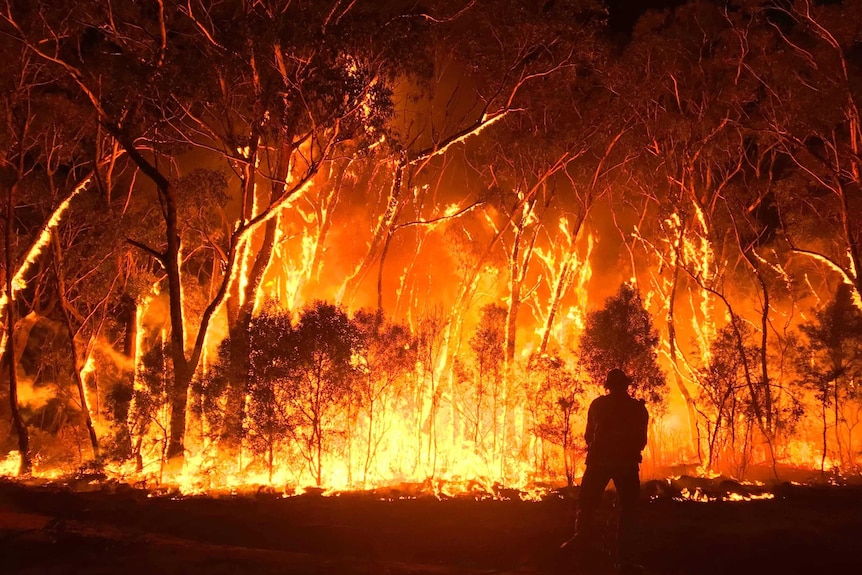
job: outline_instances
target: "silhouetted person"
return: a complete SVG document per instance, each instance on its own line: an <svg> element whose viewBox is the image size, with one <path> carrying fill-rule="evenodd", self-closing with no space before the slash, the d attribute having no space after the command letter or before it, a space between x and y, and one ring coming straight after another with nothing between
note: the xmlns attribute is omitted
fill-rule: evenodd
<svg viewBox="0 0 862 575"><path fill-rule="evenodd" d="M642 459L641 453L647 442L648 413L644 401L633 398L627 392L631 380L621 369L613 369L607 374L605 386L609 393L594 400L589 407L585 437L587 447L586 468L579 491L576 541L585 558L595 558L597 554L597 527L595 523L595 516L604 491L610 480L614 482L618 497L620 509L618 541L619 560L622 566L631 565L631 551L635 528L636 512L640 490L639 465Z"/></svg>

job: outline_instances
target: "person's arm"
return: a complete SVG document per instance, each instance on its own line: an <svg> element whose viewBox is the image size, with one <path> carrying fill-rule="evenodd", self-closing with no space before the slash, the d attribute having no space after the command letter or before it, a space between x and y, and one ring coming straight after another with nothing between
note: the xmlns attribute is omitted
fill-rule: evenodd
<svg viewBox="0 0 862 575"><path fill-rule="evenodd" d="M638 436L640 450L642 451L647 445L647 439L649 416L647 409L646 409L644 400L639 400L641 413L640 415L639 430L639 438Z"/></svg>
<svg viewBox="0 0 862 575"><path fill-rule="evenodd" d="M592 402L588 410L587 422L584 437L586 445L589 450L589 447L593 441L595 436L595 429L596 425L595 416L595 402Z"/></svg>

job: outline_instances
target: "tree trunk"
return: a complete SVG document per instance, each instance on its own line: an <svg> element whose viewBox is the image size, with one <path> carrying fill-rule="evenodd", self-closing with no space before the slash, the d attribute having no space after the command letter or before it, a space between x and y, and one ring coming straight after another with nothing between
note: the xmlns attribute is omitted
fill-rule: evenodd
<svg viewBox="0 0 862 575"><path fill-rule="evenodd" d="M827 404L825 400L826 394L824 391L824 397L821 401L821 411L822 433L822 447L820 467L821 475L825 474L825 461L827 453L827 429L828 429L826 416L827 410Z"/></svg>
<svg viewBox="0 0 862 575"><path fill-rule="evenodd" d="M393 231L393 227L401 209L401 194L404 171L407 164L406 154L402 154L395 168L386 209L376 228L367 252L363 258L359 268L345 281L343 292L345 298L349 301L355 297L360 285L374 262L382 256L382 250L387 247ZM379 278L382 274L382 260L380 265Z"/></svg>
<svg viewBox="0 0 862 575"><path fill-rule="evenodd" d="M368 473L370 469L373 455L376 453L376 443L374 440L375 410L374 410L376 398L372 397L369 399L368 418L368 423L367 446L365 463L363 471L363 487L366 487Z"/></svg>
<svg viewBox="0 0 862 575"><path fill-rule="evenodd" d="M165 456L181 467L185 453L185 446L184 442L186 421L186 414L188 399L188 391L191 381L191 375L184 365L182 370L177 368L177 354L173 353L174 379L171 383L170 404L171 410L169 423L168 446ZM181 363L185 364L184 357Z"/></svg>
<svg viewBox="0 0 862 575"><path fill-rule="evenodd" d="M18 401L17 366L15 348L15 323L16 309L13 288L13 272L14 267L13 254L14 202L13 194L16 186L12 185L8 191L6 217L5 250L7 308L6 317L7 326L5 358L8 370L10 407L14 428L17 434L20 459L19 475L27 475L32 474L32 463L30 451L28 431L21 414Z"/></svg>
<svg viewBox="0 0 862 575"><path fill-rule="evenodd" d="M678 363L679 361L676 342L675 317L675 304L678 285L681 260L679 248L684 230L681 226L677 247L671 292L669 296L667 319L669 353L673 368L674 380L686 403L690 437L691 444L698 458L698 462L702 463L701 447L697 429L697 419L696 404L682 377Z"/></svg>
<svg viewBox="0 0 862 575"><path fill-rule="evenodd" d="M85 383L82 376L82 372L85 365L85 361L78 348L76 337L77 330L73 325L73 320L69 302L67 296L63 265L63 258L58 239L56 234L52 234L52 245L53 249L55 274L58 292L58 296L71 351L73 358L73 377L77 388L81 410L91 445L94 460L99 460L100 456L99 442L92 418L89 404L86 396Z"/></svg>
<svg viewBox="0 0 862 575"><path fill-rule="evenodd" d="M251 377L250 354L250 327L258 290L271 260L279 219L274 217L266 221L261 247L256 252L244 288L239 281L233 283L235 290L228 301L233 303L233 311L228 313L229 333L231 344L229 355L230 374L225 415L220 441L233 450L241 445L246 408L246 401ZM251 137L255 144L243 174L243 212L242 219L244 223L254 217L256 168L254 167L258 157L257 134L254 130ZM291 143L292 134L288 133L281 148L273 184L270 193L270 205L279 200L285 191L284 183L289 175L292 148ZM254 240L255 232L246 240L249 247Z"/></svg>
<svg viewBox="0 0 862 575"><path fill-rule="evenodd" d="M176 190L169 180L152 164L145 158L130 139L116 130L114 135L131 159L146 176L155 183L162 206L162 212L165 223L166 248L163 253L150 253L158 258L164 269L168 280L169 314L171 329L171 355L174 371L174 380L170 390L171 413L170 418L168 445L165 456L181 465L185 452L184 442L186 418L187 397L196 362L189 362L185 354L185 327L183 313L183 301L180 264L181 239L179 234ZM207 326L201 324L201 330L205 330Z"/></svg>
<svg viewBox="0 0 862 575"><path fill-rule="evenodd" d="M562 299L566 294L571 284L573 278L577 270L572 266L572 262L576 256L577 250L577 243L587 213L586 209L580 213L576 222L572 227L571 240L571 246L566 254L560 274L554 287L553 294L549 305L548 316L545 323L541 342L537 352L539 356L545 354L550 337L559 308Z"/></svg>

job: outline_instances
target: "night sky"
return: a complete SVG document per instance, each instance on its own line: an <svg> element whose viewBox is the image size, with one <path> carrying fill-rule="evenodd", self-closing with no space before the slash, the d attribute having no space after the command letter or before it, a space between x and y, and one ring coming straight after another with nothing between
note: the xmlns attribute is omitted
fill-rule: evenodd
<svg viewBox="0 0 862 575"><path fill-rule="evenodd" d="M623 33L629 33L640 15L649 10L660 10L675 7L684 4L685 0L607 0L607 4L609 9L609 26L612 30Z"/></svg>

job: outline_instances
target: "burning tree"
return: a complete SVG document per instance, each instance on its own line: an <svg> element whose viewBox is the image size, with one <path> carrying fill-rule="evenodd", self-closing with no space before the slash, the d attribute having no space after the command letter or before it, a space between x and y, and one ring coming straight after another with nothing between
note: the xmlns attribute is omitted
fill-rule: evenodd
<svg viewBox="0 0 862 575"><path fill-rule="evenodd" d="M474 334L469 343L473 355L475 370L472 379L468 384L471 388L470 398L465 401L463 410L465 417L473 429L470 433L478 453L497 453L502 431L500 417L502 406L509 399L502 393L505 389L503 384L504 374L506 309L501 306L490 304L483 308L481 318ZM490 436L490 445L486 444Z"/></svg>
<svg viewBox="0 0 862 575"><path fill-rule="evenodd" d="M302 312L296 326L287 337L286 355L283 359L284 376L278 383L279 388L276 393L282 394L289 409L290 431L318 486L322 485L324 456L335 448L338 439L343 437L347 423L341 418L356 377L354 354L358 346L359 333L346 314L335 305L317 302Z"/></svg>
<svg viewBox="0 0 862 575"><path fill-rule="evenodd" d="M296 423L292 416L288 394L283 391L285 374L287 369L285 363L290 360L291 345L290 340L293 329L290 315L270 303L256 315L250 325L247 353L248 361L240 364L248 366L248 373L236 373L235 351L229 337L221 347L221 356L226 373L221 374L229 379L221 387L221 391L229 393L231 377L250 382L248 414L243 413L244 425L247 430L238 440L247 435L253 453L266 455L269 478L272 482L276 453L280 445L290 437ZM229 398L219 405L224 414L237 417L229 412L236 407ZM225 429L219 425L216 429Z"/></svg>
<svg viewBox="0 0 862 575"><path fill-rule="evenodd" d="M222 341L218 360L200 383L201 407L213 441L222 441L222 422L234 406L230 398L232 379L249 380L248 404L239 436L230 438L238 446L247 441L253 454L264 456L270 482L273 478L277 455L294 453L300 457L318 486L323 484L327 456L333 455L352 440L349 434L348 407L354 395L360 396L360 405L369 409L369 430L366 458L370 461L380 434L373 421L375 406L384 400L384 393L403 371L405 363L379 365L377 353L388 353L397 359L398 349L385 344L379 347L372 342L373 332L362 332L360 326L370 327L365 316L354 322L339 307L319 301L303 309L294 325L289 314L270 300L254 317L250 325L245 372L236 373L234 342L229 339ZM387 331L377 333L393 344L409 345L403 338L405 332L389 326ZM381 373L368 373L369 361L371 366L381 366Z"/></svg>
<svg viewBox="0 0 862 575"><path fill-rule="evenodd" d="M753 343L753 330L738 318L736 327L729 325L720 330L710 346L710 362L701 376L702 414L706 420L707 470L723 456L725 463L731 465L736 476L744 476L746 466L750 463L753 446L753 434L757 425L756 414L752 404L760 400L750 395L750 390L758 388L748 386L750 365L756 365L759 352L758 346ZM741 334L743 344L740 349L737 333Z"/></svg>

